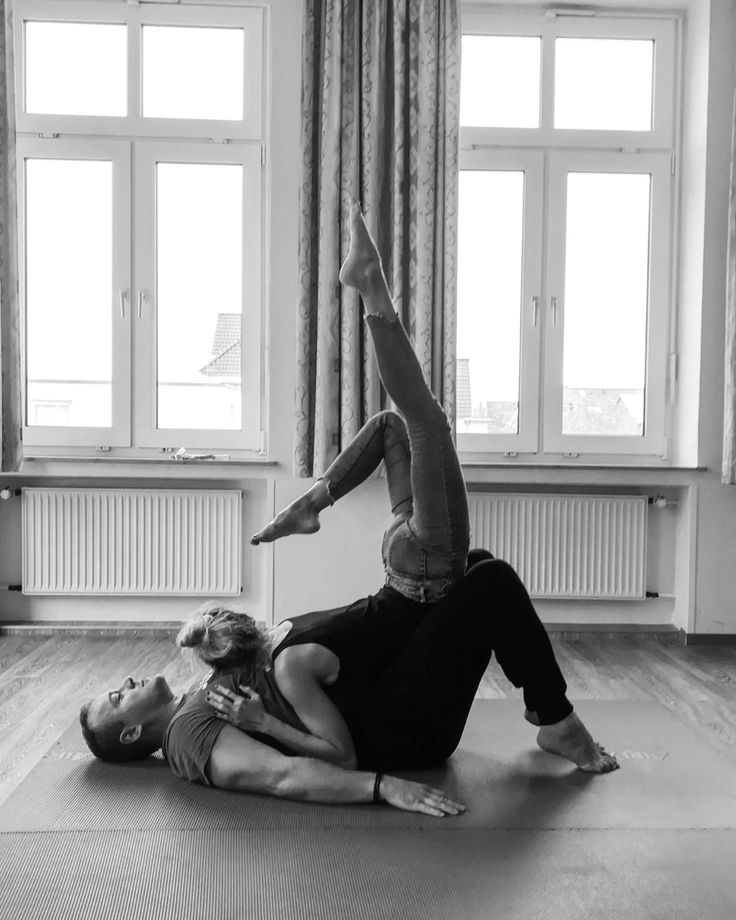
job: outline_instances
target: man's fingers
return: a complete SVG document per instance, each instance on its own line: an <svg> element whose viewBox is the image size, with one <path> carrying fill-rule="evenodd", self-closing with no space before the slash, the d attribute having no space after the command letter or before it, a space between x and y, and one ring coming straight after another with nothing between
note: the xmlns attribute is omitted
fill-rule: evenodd
<svg viewBox="0 0 736 920"><path fill-rule="evenodd" d="M419 811L432 816L440 817L444 817L445 813L439 809L428 804L424 802L419 804Z"/></svg>
<svg viewBox="0 0 736 920"><path fill-rule="evenodd" d="M462 803L449 797L448 795L441 790L433 787L425 787L425 797L432 798L444 802L454 807L461 809L465 809L466 806Z"/></svg>
<svg viewBox="0 0 736 920"><path fill-rule="evenodd" d="M442 800L437 801L435 800L428 800L428 803L431 807L436 808L446 814L456 815L460 813L464 810L462 808Z"/></svg>
<svg viewBox="0 0 736 920"><path fill-rule="evenodd" d="M425 797L425 801L433 807L441 809L444 813L453 814L458 814L465 811L467 807L460 803L448 798L445 794L435 790L431 790Z"/></svg>

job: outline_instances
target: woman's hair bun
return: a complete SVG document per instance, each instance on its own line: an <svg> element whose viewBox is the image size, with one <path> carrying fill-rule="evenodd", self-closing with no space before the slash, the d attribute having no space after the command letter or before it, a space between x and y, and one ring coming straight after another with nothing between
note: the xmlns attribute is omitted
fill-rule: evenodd
<svg viewBox="0 0 736 920"><path fill-rule="evenodd" d="M192 619L183 625L177 637L177 644L184 648L194 648L197 656L205 664L216 669L261 665L268 666L270 659L266 635L249 615L231 610L216 603L208 603L196 612Z"/></svg>
<svg viewBox="0 0 736 920"><path fill-rule="evenodd" d="M179 646L184 648L206 646L208 635L208 629L211 618L210 614L201 614L185 624L178 633L176 641Z"/></svg>

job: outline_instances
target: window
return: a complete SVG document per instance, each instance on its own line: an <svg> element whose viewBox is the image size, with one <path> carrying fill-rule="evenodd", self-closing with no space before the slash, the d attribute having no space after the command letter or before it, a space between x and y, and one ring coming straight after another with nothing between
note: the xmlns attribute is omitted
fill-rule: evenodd
<svg viewBox="0 0 736 920"><path fill-rule="evenodd" d="M42 453L99 448L140 456L179 446L258 452L262 446L262 236L265 159L262 94L264 10L256 6L135 4L66 0L16 0L14 7L19 219L20 290L24 311L25 447Z"/></svg>
<svg viewBox="0 0 736 920"><path fill-rule="evenodd" d="M578 456L606 460L667 460L669 402L674 396L670 342L676 117L676 20L663 18L629 18L556 14L517 16L469 12L463 15L458 250L457 445L467 458L501 455L546 461Z"/></svg>

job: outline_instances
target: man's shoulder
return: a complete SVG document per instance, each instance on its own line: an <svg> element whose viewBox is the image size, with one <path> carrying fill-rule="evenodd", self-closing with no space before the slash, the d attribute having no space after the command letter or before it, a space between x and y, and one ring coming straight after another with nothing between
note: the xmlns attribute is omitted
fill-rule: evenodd
<svg viewBox="0 0 736 920"><path fill-rule="evenodd" d="M212 711L206 701L205 694L206 685L201 687L196 685L185 694L181 704L171 718L165 731L163 749L166 756L172 745L173 740L188 732L192 725L207 719L212 715Z"/></svg>
<svg viewBox="0 0 736 920"><path fill-rule="evenodd" d="M249 674L242 669L232 669L226 672L210 671L195 681L185 695L184 700L171 719L165 731L162 749L172 768L177 761L189 760L193 757L209 756L211 749L224 724L216 715L206 699L207 688L216 683L222 684L228 689L237 690L238 684L244 682Z"/></svg>
<svg viewBox="0 0 736 920"><path fill-rule="evenodd" d="M172 770L179 777L206 785L210 784L206 770L210 755L224 724L216 715L205 699L205 687L201 687L193 693L187 694L183 703L175 713L165 731L162 746L162 751Z"/></svg>

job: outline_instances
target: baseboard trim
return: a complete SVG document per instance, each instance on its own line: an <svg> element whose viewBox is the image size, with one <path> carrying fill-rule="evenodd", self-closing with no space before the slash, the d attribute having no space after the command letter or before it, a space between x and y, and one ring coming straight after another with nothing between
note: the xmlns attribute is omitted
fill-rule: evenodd
<svg viewBox="0 0 736 920"><path fill-rule="evenodd" d="M44 636L59 635L97 637L116 637L175 638L181 629L184 621L142 621L138 622L122 621L95 622L89 621L0 621L0 635L27 635ZM257 621L260 627L265 628L266 624L262 621Z"/></svg>
<svg viewBox="0 0 736 920"><path fill-rule="evenodd" d="M41 636L58 635L101 637L175 637L182 625L182 621L142 621L138 622L122 621L95 622L89 621L0 621L0 635L16 635L29 634ZM620 638L626 636L661 638L682 638L681 632L671 624L546 623L545 627L548 633L560 638L574 639L588 637L594 634L603 637ZM705 639L722 639L722 636L704 636Z"/></svg>
<svg viewBox="0 0 736 920"><path fill-rule="evenodd" d="M680 639L683 644L688 645L720 645L731 646L736 645L736 633L702 633L698 634L685 632L684 630L680 630Z"/></svg>
<svg viewBox="0 0 736 920"><path fill-rule="evenodd" d="M0 623L0 635L27 635L44 636L57 635L102 637L127 637L134 638L138 636L149 638L161 637L174 638L182 627L182 621L135 622L115 621L108 622L36 621L32 622L10 621Z"/></svg>
<svg viewBox="0 0 736 920"><path fill-rule="evenodd" d="M545 628L549 634L559 638L574 639L584 638L596 635L603 638L644 637L659 639L677 639L679 633L677 628L671 624L582 623L545 623Z"/></svg>

